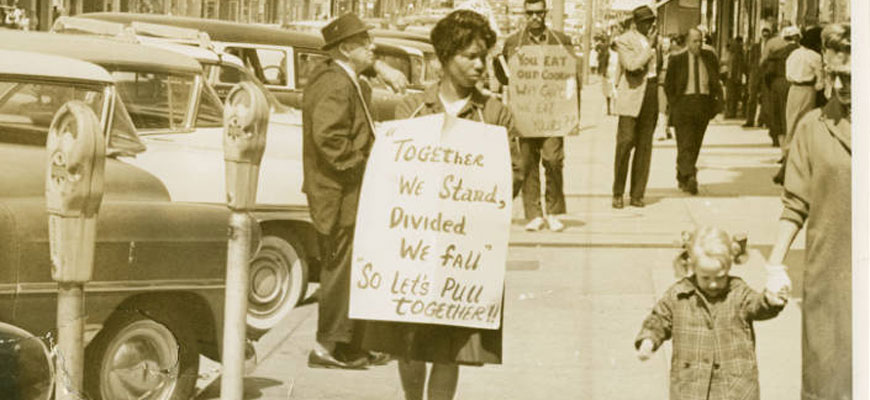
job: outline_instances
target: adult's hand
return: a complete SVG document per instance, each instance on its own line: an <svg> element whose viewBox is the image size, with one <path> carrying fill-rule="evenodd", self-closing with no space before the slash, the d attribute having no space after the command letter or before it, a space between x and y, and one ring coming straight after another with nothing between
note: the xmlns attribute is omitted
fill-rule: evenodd
<svg viewBox="0 0 870 400"><path fill-rule="evenodd" d="M408 80L404 73L396 69L381 61L375 61L374 68L378 75L394 92L404 94L408 84Z"/></svg>
<svg viewBox="0 0 870 400"><path fill-rule="evenodd" d="M787 298L791 290L791 282L788 276L786 266L779 264L774 265L766 265L765 267L767 274L767 282L765 288L766 290L775 295L782 298Z"/></svg>
<svg viewBox="0 0 870 400"><path fill-rule="evenodd" d="M641 344L636 353L639 360L644 361L648 360L652 356L653 352L653 344L652 340L648 339L644 339Z"/></svg>

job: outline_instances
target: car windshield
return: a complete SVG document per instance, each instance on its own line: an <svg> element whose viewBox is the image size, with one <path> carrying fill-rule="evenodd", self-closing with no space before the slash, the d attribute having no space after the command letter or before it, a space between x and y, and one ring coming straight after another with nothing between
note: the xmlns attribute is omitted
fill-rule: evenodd
<svg viewBox="0 0 870 400"><path fill-rule="evenodd" d="M119 94L125 104L133 124L138 131L167 130L175 130L184 129L193 109L192 103L196 98L194 91L196 87L196 76L153 72L113 70L112 74L115 79Z"/></svg>
<svg viewBox="0 0 870 400"><path fill-rule="evenodd" d="M243 82L250 82L263 92L271 108L276 111L281 112L287 112L288 107L281 104L271 91L269 90L247 70L242 67L231 64L203 64L204 74L209 84L220 99L224 100L229 93L233 85ZM203 112L201 106L200 115Z"/></svg>
<svg viewBox="0 0 870 400"><path fill-rule="evenodd" d="M97 116L101 118L104 105L104 99L103 88L97 85L77 85L6 79L0 79L0 138L3 142L41 145L45 145L48 129L55 114L64 103L73 100L79 100L90 106Z"/></svg>

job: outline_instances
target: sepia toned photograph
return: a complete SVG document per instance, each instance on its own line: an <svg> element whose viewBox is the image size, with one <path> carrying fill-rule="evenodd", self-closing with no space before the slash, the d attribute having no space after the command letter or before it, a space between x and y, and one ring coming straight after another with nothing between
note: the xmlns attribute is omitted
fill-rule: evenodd
<svg viewBox="0 0 870 400"><path fill-rule="evenodd" d="M868 5L859 0L0 0L0 400L637 400L856 400L870 397L868 359L868 142L853 132L852 109L866 107L867 84L860 75L852 94L852 41L870 40ZM867 63L857 51L855 70ZM859 110L857 127L870 122Z"/></svg>

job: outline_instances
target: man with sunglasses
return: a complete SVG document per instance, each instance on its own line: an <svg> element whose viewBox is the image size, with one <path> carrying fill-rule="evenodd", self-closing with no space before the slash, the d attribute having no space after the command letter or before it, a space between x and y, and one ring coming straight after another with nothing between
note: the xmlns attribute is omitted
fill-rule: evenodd
<svg viewBox="0 0 870 400"><path fill-rule="evenodd" d="M560 231L565 228L559 216L566 213L563 183L564 146L562 137L532 137L534 132L521 132L524 137L519 138L523 161L526 167L526 173L522 193L525 217L529 221L525 227L526 231L539 231L546 225L552 231ZM503 52L504 60L509 60L520 47L536 45L562 45L573 55L571 38L562 32L549 29L546 25L547 8L545 0L525 0L524 9L526 16L526 23L523 28L506 38ZM545 220L540 197L540 163L544 165L546 190L545 195L547 216ZM498 75L498 66L495 72L504 86L508 83L505 74ZM581 80L577 79L577 93L578 105L580 100ZM579 78L582 63L577 62L578 71L577 76Z"/></svg>
<svg viewBox="0 0 870 400"><path fill-rule="evenodd" d="M344 14L321 29L330 60L313 72L310 83L306 86L303 96L303 190L307 196L312 221L317 231L321 265L316 346L310 353L308 363L309 367L358 369L388 361L386 355L366 353L360 349L361 323L348 319L352 247L358 203L364 168L374 140L374 128L371 113L371 88L360 80L360 74L372 67L374 60L374 46L366 25L355 14Z"/></svg>

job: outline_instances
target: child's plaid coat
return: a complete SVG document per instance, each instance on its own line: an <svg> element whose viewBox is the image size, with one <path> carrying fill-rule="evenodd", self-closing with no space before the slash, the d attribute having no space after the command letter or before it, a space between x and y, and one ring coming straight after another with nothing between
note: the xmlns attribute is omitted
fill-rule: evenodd
<svg viewBox="0 0 870 400"><path fill-rule="evenodd" d="M673 338L673 352L670 375L670 400L758 400L760 395L756 360L753 321L773 318L782 310L782 306L769 305L763 295L753 290L741 278L729 277L728 289L723 298L712 303L707 300L694 283L693 278L684 278L670 287L645 320L635 342L636 349L644 339L651 339L656 350L666 340Z"/></svg>

